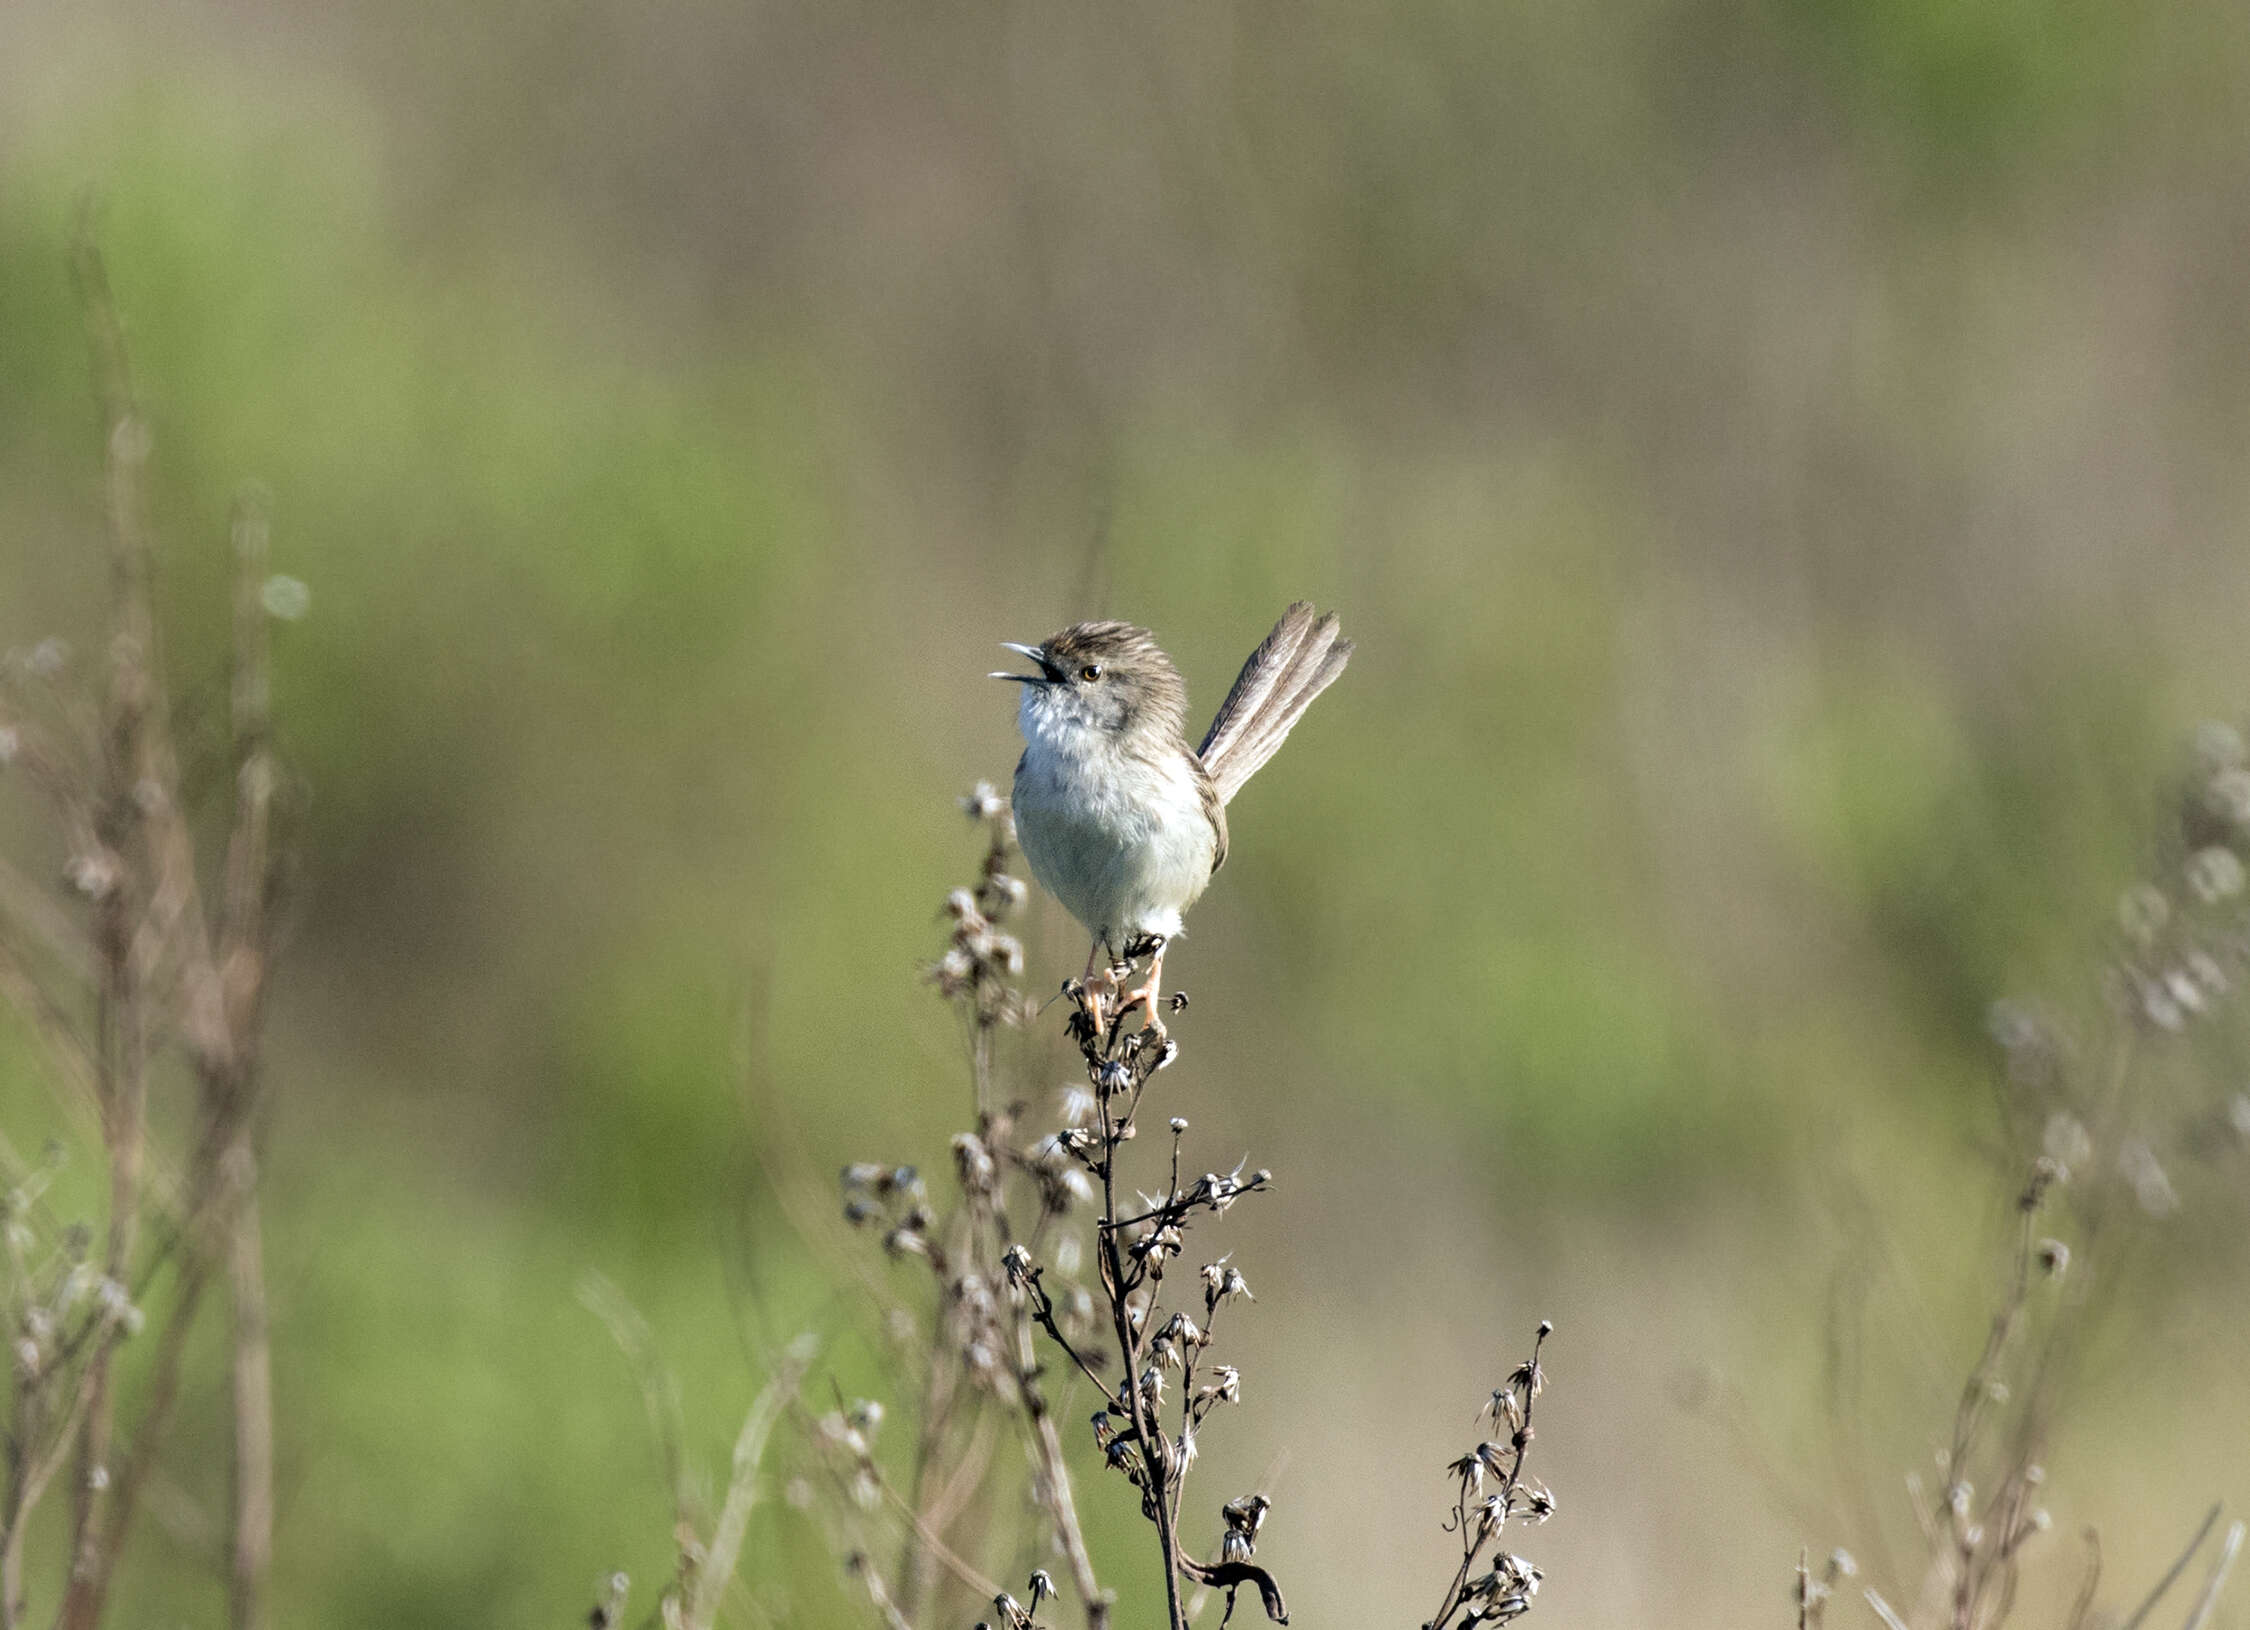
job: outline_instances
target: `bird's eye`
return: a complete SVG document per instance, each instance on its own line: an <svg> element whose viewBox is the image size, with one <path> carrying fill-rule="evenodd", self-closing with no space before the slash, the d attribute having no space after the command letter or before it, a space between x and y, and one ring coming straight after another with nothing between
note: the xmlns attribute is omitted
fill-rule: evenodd
<svg viewBox="0 0 2250 1630"><path fill-rule="evenodd" d="M1080 676L1083 681L1091 682L1099 679L1103 671L1100 665L1091 663L1084 666L1080 672Z"/></svg>

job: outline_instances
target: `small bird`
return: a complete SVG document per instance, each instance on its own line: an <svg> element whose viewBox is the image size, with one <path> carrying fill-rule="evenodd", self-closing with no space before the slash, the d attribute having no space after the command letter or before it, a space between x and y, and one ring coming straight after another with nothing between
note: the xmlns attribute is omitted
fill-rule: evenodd
<svg viewBox="0 0 2250 1630"><path fill-rule="evenodd" d="M1035 646L1002 642L1037 665L1038 672L993 674L1023 686L1017 721L1027 744L1013 779L1013 810L1020 844L1034 874L1093 936L1084 979L1097 1023L1102 1021L1102 993L1095 974L1106 950L1129 961L1144 951L1151 957L1146 984L1122 997L1117 1015L1141 1003L1147 1024L1161 1035L1158 1001L1163 952L1229 851L1225 805L1273 754L1315 697L1342 673L1354 646L1339 637L1338 619L1301 602L1292 605L1246 662L1197 749L1187 745L1186 689L1175 667L1147 630L1119 621L1078 622ZM1120 980L1110 972L1106 991L1116 995Z"/></svg>

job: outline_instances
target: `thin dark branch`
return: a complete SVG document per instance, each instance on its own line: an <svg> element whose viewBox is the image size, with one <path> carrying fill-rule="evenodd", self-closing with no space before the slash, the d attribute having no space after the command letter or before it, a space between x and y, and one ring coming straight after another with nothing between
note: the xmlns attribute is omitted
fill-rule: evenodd
<svg viewBox="0 0 2250 1630"><path fill-rule="evenodd" d="M2217 1524L2221 1514L2221 1506L2215 1503L2209 1509L2203 1521L2187 1545L2136 1608L2119 1626L2117 1630L2137 1630L2183 1575L2195 1554Z"/></svg>

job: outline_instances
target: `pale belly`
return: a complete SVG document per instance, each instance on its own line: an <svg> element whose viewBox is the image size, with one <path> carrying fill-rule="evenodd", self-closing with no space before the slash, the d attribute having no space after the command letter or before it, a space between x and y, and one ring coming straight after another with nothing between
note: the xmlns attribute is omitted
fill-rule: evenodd
<svg viewBox="0 0 2250 1630"><path fill-rule="evenodd" d="M1012 796L1020 846L1035 876L1090 932L1117 948L1138 935L1178 936L1183 912L1200 896L1211 875L1217 842L1189 768L1161 775L1141 765L1070 757L1034 746L1019 765Z"/></svg>

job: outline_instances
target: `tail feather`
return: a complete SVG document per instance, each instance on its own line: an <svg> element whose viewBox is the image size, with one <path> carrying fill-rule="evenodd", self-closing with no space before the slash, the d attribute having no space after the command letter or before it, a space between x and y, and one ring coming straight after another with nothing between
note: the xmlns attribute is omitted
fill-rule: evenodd
<svg viewBox="0 0 2250 1630"><path fill-rule="evenodd" d="M1246 661L1228 695L1219 707L1198 753L1214 773L1293 662L1313 624L1312 607L1306 602L1294 603Z"/></svg>
<svg viewBox="0 0 2250 1630"><path fill-rule="evenodd" d="M1339 676L1353 651L1352 642L1339 638L1339 620L1334 613L1317 619L1309 602L1294 603L1249 658L1214 719L1199 752L1223 802L1229 802L1238 790L1274 753L1315 697Z"/></svg>

